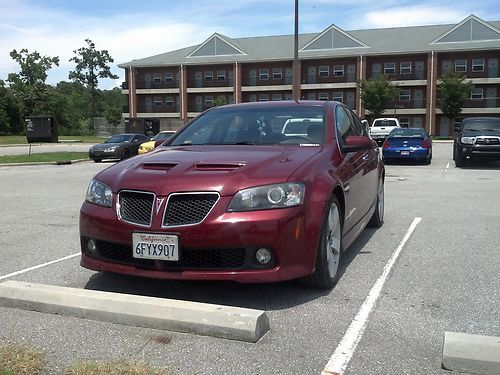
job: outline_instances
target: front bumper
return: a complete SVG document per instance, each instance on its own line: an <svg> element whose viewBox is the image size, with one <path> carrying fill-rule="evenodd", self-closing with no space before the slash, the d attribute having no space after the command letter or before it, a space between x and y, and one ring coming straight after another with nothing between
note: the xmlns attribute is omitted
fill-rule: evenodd
<svg viewBox="0 0 500 375"><path fill-rule="evenodd" d="M80 219L80 229L82 256L81 265L92 270L103 271L162 279L200 280L229 280L246 283L274 282L298 278L309 274L314 270L324 203L314 203L308 207L307 214L304 206L282 209L232 213L224 212L230 198L221 198L220 202L201 224L167 228L156 227L144 228L120 221L114 209L101 207L85 202L81 208ZM171 233L179 236L180 254L180 262L139 260L132 257L132 232L151 233ZM266 266L259 265L255 258L256 250L263 247L270 249L273 256L272 261ZM99 245L97 252L91 252L87 247L87 239L95 239ZM227 257L233 260L227 262Z"/></svg>
<svg viewBox="0 0 500 375"><path fill-rule="evenodd" d="M89 150L89 158L94 160L97 159L119 159L120 157L121 150L120 149L116 149L113 151L101 151Z"/></svg>
<svg viewBox="0 0 500 375"><path fill-rule="evenodd" d="M459 147L460 152L465 156L476 157L480 157L500 159L500 145L489 145L491 146L483 145L470 145L460 144Z"/></svg>

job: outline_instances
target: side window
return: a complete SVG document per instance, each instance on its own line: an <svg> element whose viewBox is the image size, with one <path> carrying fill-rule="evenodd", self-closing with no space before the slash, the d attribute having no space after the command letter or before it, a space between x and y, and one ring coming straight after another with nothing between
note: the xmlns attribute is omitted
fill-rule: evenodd
<svg viewBox="0 0 500 375"><path fill-rule="evenodd" d="M364 136L368 136L367 129L361 122L361 121L359 118L353 111L349 110L349 113L352 119L353 124L356 135Z"/></svg>
<svg viewBox="0 0 500 375"><path fill-rule="evenodd" d="M335 114L335 118L338 137L339 142L341 145L344 144L348 136L357 135L355 131L352 123L350 117L342 106L336 106Z"/></svg>

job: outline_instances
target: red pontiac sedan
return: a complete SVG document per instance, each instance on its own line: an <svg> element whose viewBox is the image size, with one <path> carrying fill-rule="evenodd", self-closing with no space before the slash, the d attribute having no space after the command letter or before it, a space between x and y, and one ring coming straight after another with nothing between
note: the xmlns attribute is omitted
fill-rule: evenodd
<svg viewBox="0 0 500 375"><path fill-rule="evenodd" d="M384 211L384 168L375 142L371 140L358 117L340 102L301 101L297 102L268 102L237 104L212 108L190 122L163 145L150 153L123 161L97 174L90 183L80 214L81 265L89 269L162 279L211 280L231 280L247 283L273 282L300 278L305 284L321 288L332 288L338 280L342 254L367 225L382 226Z"/></svg>

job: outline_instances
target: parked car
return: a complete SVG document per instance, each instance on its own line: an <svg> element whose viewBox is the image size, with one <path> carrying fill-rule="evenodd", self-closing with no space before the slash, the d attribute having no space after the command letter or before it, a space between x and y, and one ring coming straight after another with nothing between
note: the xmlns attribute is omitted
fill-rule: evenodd
<svg viewBox="0 0 500 375"><path fill-rule="evenodd" d="M455 131L453 153L453 158L457 167L461 167L465 166L468 159L492 158L500 161L500 118L488 117L472 117L470 118L465 118L459 126L455 127Z"/></svg>
<svg viewBox="0 0 500 375"><path fill-rule="evenodd" d="M382 157L384 162L387 163L397 160L409 160L422 161L427 164L430 164L432 159L432 141L426 131L421 128L394 128L384 142L382 148Z"/></svg>
<svg viewBox="0 0 500 375"><path fill-rule="evenodd" d="M342 252L351 245L366 225L381 226L384 218L384 169L376 143L369 137L358 118L344 105L334 102L311 101L283 102L247 103L215 107L206 111L185 126L163 145L144 155L118 163L99 173L91 181L80 213L81 265L89 269L162 279L217 280L231 280L239 282L272 282L300 278L305 284L322 288L332 288L338 279ZM284 122L294 118L320 118L322 134L319 141L306 136L286 136L281 133Z"/></svg>
<svg viewBox="0 0 500 375"><path fill-rule="evenodd" d="M370 135L373 139L377 141L378 144L382 144L393 129L401 127L397 118L376 118L373 122L370 128Z"/></svg>
<svg viewBox="0 0 500 375"><path fill-rule="evenodd" d="M161 140L164 141L171 137L171 136L176 132L172 130L168 130L166 131L162 131L157 134L150 140L145 142L140 145L138 150L138 154L143 154L152 151L157 145L157 141Z"/></svg>
<svg viewBox="0 0 500 375"><path fill-rule="evenodd" d="M148 137L142 134L120 134L112 136L102 143L91 146L89 150L89 158L96 162L100 162L104 159L118 159L122 160L138 154L138 149L140 144L149 139Z"/></svg>

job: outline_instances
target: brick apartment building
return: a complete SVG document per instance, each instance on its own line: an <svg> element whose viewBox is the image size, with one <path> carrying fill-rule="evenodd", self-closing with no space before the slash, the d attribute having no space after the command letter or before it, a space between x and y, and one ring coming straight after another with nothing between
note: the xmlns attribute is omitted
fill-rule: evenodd
<svg viewBox="0 0 500 375"><path fill-rule="evenodd" d="M387 109L386 115L398 117L403 126L423 127L434 135L447 136L452 134L452 125L441 113L436 102L436 90L439 79L445 72L454 71L464 73L475 85L463 109L462 116L500 116L500 73L499 69L500 49L500 21L487 22L473 15L456 24L346 31L333 25L318 33L299 35L299 47L301 99L335 100L343 102L361 116L365 117L357 82L384 74L400 86L400 94L394 101L393 108ZM119 64L125 71L126 79L122 87L127 103L124 107L124 120L137 125L147 123L158 129L175 129L189 119L217 103L232 103L292 99L293 35L239 38L234 39L215 33L201 44L162 54Z"/></svg>

